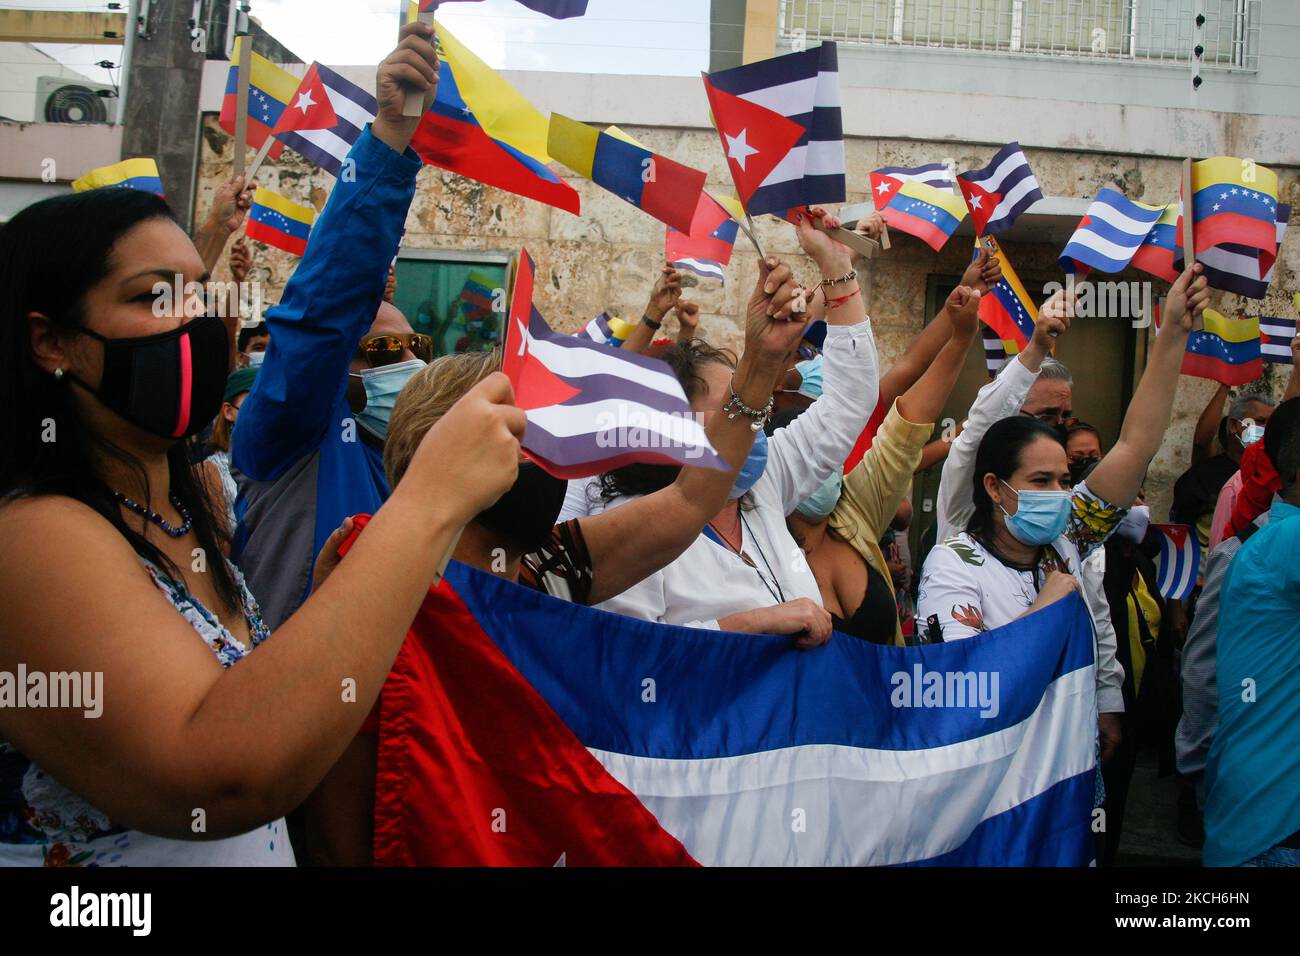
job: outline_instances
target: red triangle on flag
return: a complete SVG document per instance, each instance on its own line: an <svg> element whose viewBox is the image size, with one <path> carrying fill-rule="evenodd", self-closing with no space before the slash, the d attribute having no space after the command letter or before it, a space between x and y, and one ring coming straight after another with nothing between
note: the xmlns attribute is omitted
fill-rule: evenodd
<svg viewBox="0 0 1300 956"><path fill-rule="evenodd" d="M704 74L704 81L715 125L720 135L724 152L742 203L747 203L755 191L790 152L805 132L804 127L780 114L715 87Z"/></svg>
<svg viewBox="0 0 1300 956"><path fill-rule="evenodd" d="M533 315L534 262L524 249L520 257L512 300L508 327L504 343L503 370L512 383L516 406L524 410L547 407L560 404L580 394L580 390L552 372L529 348L530 340L528 331Z"/></svg>
<svg viewBox="0 0 1300 956"><path fill-rule="evenodd" d="M959 178L960 186L971 214L977 235L982 235L985 227L996 208L1003 198L1002 194L988 191L979 185Z"/></svg>
<svg viewBox="0 0 1300 956"><path fill-rule="evenodd" d="M339 120L330 100L328 92L319 74L317 64L313 63L286 107L273 131L273 135L293 131L333 128L338 125Z"/></svg>
<svg viewBox="0 0 1300 956"><path fill-rule="evenodd" d="M874 206L879 210L885 208L902 186L902 180L895 177L875 172L871 172L870 176Z"/></svg>

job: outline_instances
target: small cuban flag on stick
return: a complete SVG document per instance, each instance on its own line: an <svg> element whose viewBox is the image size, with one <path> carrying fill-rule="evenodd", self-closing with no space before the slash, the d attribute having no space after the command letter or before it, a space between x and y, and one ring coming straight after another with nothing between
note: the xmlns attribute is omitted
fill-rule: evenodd
<svg viewBox="0 0 1300 956"><path fill-rule="evenodd" d="M526 412L528 422L522 446L528 457L554 476L569 479L587 477L637 462L730 469L708 440L675 375L665 362L597 344L583 336L558 334L551 330L533 303L534 263L525 250L518 261L508 329L504 346L503 370L514 387L516 404Z"/></svg>
<svg viewBox="0 0 1300 956"><path fill-rule="evenodd" d="M316 213L312 207L300 205L264 187L259 187L256 191L245 230L247 238L267 244L299 256L304 255Z"/></svg>
<svg viewBox="0 0 1300 956"><path fill-rule="evenodd" d="M1152 524L1151 528L1160 534L1160 551L1157 563L1157 584L1162 597L1173 600L1184 600L1189 598L1198 581L1201 551L1198 539L1189 526L1168 524Z"/></svg>
<svg viewBox="0 0 1300 956"><path fill-rule="evenodd" d="M959 185L968 205L977 236L995 235L1011 227L1019 215L1044 197L1039 185L1019 144L1014 142L1003 147L983 169L961 173L958 177Z"/></svg>

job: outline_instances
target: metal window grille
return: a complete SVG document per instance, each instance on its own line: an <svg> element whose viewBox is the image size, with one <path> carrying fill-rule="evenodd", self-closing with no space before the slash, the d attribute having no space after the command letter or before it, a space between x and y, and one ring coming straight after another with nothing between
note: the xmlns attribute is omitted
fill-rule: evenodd
<svg viewBox="0 0 1300 956"><path fill-rule="evenodd" d="M1019 55L1123 59L1184 64L1190 59L1195 15L1199 10L1207 18L1201 33L1205 66L1245 70L1257 70L1261 0L782 0L780 14L782 36L796 43L829 40L846 43L927 47Z"/></svg>

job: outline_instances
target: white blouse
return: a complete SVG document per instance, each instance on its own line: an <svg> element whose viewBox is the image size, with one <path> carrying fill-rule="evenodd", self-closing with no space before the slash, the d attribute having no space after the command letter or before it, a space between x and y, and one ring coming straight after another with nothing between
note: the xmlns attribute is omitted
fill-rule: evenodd
<svg viewBox="0 0 1300 956"><path fill-rule="evenodd" d="M720 617L807 597L821 606L820 590L803 553L787 529L785 518L835 470L841 468L869 419L879 395L879 361L869 318L854 326L829 326L823 349L825 360L823 396L786 428L778 429L770 440L767 467L750 492L755 507L741 511L742 551L750 560L746 561L715 539L707 528L676 561L598 607L607 610L655 622L717 629ZM587 492L598 480L571 483L562 518L592 513L623 503L625 497L603 505Z"/></svg>

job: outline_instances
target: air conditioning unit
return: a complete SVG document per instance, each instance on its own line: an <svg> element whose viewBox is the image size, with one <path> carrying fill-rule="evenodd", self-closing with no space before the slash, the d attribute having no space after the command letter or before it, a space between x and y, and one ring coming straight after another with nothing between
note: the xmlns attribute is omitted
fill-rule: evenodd
<svg viewBox="0 0 1300 956"><path fill-rule="evenodd" d="M116 89L112 86L63 77L38 77L37 82L37 92L34 117L37 122L82 124L111 122L111 117L116 116Z"/></svg>

